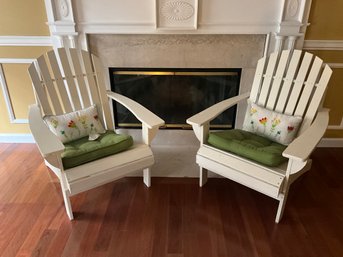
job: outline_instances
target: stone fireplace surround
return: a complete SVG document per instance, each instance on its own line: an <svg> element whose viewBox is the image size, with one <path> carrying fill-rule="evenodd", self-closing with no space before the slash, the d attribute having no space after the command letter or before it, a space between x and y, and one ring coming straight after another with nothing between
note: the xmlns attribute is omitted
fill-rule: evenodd
<svg viewBox="0 0 343 257"><path fill-rule="evenodd" d="M89 50L100 58L108 75L108 67L180 68L242 68L241 82L240 87L240 94L250 90L257 60L263 56L265 40L265 35L119 35L92 34L88 36ZM160 130L153 142L152 146L155 156L156 163L153 167L152 172L152 176L190 177L194 177L198 176L198 168L195 162L195 157L199 144L192 130ZM240 127L245 113L245 104L243 103L238 107L236 120L236 127ZM140 130L133 130L129 132L135 134L135 140L140 140ZM121 130L125 133L125 128Z"/></svg>

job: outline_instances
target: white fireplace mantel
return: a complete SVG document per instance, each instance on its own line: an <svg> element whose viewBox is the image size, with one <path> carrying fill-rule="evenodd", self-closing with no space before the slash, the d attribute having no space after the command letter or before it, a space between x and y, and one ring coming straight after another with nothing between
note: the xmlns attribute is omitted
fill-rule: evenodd
<svg viewBox="0 0 343 257"><path fill-rule="evenodd" d="M291 48L303 48L303 36L306 29L311 2L311 0L261 0L257 1L245 0L236 1L232 0L132 0L125 1L119 0L45 0L50 31L53 38L54 46L74 46L78 44L83 48L87 48L87 34L266 34L270 35L266 44L269 52L276 50Z"/></svg>

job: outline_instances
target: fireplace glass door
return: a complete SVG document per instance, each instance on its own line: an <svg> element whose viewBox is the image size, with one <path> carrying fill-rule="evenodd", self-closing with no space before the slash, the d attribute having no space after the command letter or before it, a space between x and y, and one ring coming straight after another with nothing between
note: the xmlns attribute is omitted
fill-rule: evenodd
<svg viewBox="0 0 343 257"><path fill-rule="evenodd" d="M166 123L165 128L182 129L191 128L186 122L186 119L212 105L230 97L236 96L238 94L240 78L240 69L157 69L129 68L110 68L111 90L126 96L138 102L163 119ZM139 121L123 106L117 103L113 102L116 127L120 127L131 128L140 127ZM224 128L229 129L234 127L236 111L236 107L234 106L220 115L220 116L211 122L211 128Z"/></svg>

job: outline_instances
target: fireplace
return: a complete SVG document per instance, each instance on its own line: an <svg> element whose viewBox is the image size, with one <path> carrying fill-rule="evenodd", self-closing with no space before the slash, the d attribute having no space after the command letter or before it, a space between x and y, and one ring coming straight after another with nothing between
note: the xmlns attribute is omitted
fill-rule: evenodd
<svg viewBox="0 0 343 257"><path fill-rule="evenodd" d="M165 120L166 124L164 128L173 129L190 129L190 125L186 124L186 119L195 114L223 100L238 95L239 89L241 69L206 69L200 68L196 69L184 68L109 68L110 73L111 90L126 96L138 102ZM126 108L118 103L113 102L113 107L115 119L115 124L117 128L140 128L141 124ZM211 122L211 128L229 129L234 127L236 115L236 106L234 106L220 115L220 116Z"/></svg>
<svg viewBox="0 0 343 257"><path fill-rule="evenodd" d="M153 69L157 67L191 69L223 69L240 68L239 95L249 91L254 77L257 60L263 56L266 39L266 35L220 35L216 34L206 35L193 35L185 34L181 35L161 34L88 34L89 49L92 53L99 57L104 67L104 73L109 79L108 72L110 67L122 67L128 70L138 67L149 69ZM192 131L187 129L164 129L159 131L152 144L156 162L153 171L153 176L194 177L198 176L198 167L194 159L199 146L199 142ZM246 110L246 100L237 105L236 117L234 123L235 128L241 128ZM133 133L135 142L141 142L141 129L119 128L118 133L126 133L129 129L131 136ZM110 82L107 89L111 90Z"/></svg>

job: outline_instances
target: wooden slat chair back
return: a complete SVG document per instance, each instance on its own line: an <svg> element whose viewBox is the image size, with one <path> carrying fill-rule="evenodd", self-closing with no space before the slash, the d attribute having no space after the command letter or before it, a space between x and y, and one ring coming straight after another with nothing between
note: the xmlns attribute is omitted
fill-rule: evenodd
<svg viewBox="0 0 343 257"><path fill-rule="evenodd" d="M164 121L136 102L122 95L106 90L102 65L97 57L83 50L59 48L55 51L53 50L39 57L36 62L29 65L29 74L33 83L37 103L29 107L29 125L34 138L47 166L57 175L60 181L66 210L69 218L73 220L73 215L69 197L74 195L120 178L134 171L143 170L143 182L150 187L150 168L154 163L154 158L150 145L160 126L164 125ZM58 115L82 109L95 104L98 110L99 116L107 130L113 130L113 117L109 105L109 98L123 105L142 122L142 143L136 143L128 150L68 169L64 169L61 155L65 148L61 141L48 129L43 119L44 115Z"/></svg>
<svg viewBox="0 0 343 257"><path fill-rule="evenodd" d="M309 53L298 50L291 51L285 50L280 53L273 53L268 57L263 57L258 61L251 91L218 103L191 117L186 121L192 126L195 133L200 142L200 147L195 160L200 167L200 178L199 183L201 187L207 182L207 170L219 174L278 200L279 204L275 221L279 222L282 217L290 185L294 181L311 167L310 155L324 134L328 124L329 118L327 109L322 109L321 105L332 71L328 65L323 65L323 61ZM277 167L269 167L218 149L207 144L210 121L217 117L220 113L242 101L246 101L247 99L265 108L289 115L301 116L303 120L296 139L287 146L282 155L288 158L288 162Z"/></svg>
<svg viewBox="0 0 343 257"><path fill-rule="evenodd" d="M323 62L319 57L315 57L310 53L306 52L302 58L302 51L298 50L294 50L292 54L290 50L285 50L280 54L276 52L271 54L269 58L265 57L261 58L258 62L254 79L250 96L251 101L259 105L278 112L290 115L300 116L304 119L298 134L300 134L309 127L314 119L326 89L327 85L332 73L332 71L327 64L322 70Z"/></svg>
<svg viewBox="0 0 343 257"><path fill-rule="evenodd" d="M108 99L105 86L101 64L97 57L85 51L76 49L71 49L57 48L59 58L57 59L54 49L48 52L37 59L37 65L31 64L29 68L29 72L35 89L36 95L40 103L42 110L45 115L53 114L57 115L74 111L91 106L93 104L102 109L98 110L100 117L107 129L113 129L113 121L108 103Z"/></svg>

